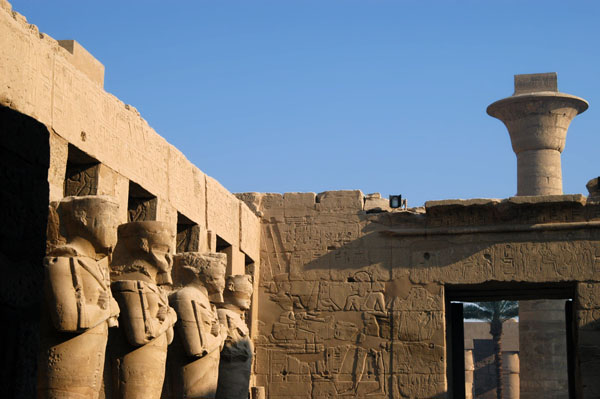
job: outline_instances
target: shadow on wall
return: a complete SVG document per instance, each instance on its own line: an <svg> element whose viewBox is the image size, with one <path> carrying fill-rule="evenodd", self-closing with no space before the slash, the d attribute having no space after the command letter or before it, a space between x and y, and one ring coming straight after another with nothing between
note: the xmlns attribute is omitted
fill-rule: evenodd
<svg viewBox="0 0 600 399"><path fill-rule="evenodd" d="M289 273L291 281L298 275L308 280L312 274L317 281L326 269L332 281L347 281L356 270L368 270L378 281L392 281L408 276L411 283L418 284L440 283L449 284L476 284L492 281L525 281L530 282L582 280L593 271L583 265L594 264L597 250L586 231L576 232L548 232L532 240L530 235L501 234L417 236L390 237L383 225L370 224L363 231L365 235L338 247L329 247L326 253L302 265L291 259Z"/></svg>
<svg viewBox="0 0 600 399"><path fill-rule="evenodd" d="M0 318L3 324L0 334L3 351L0 355L0 398L31 398L35 396L37 351L39 340L39 311L43 279L43 258L45 254L46 232L49 198L48 175L50 149L49 144L49 133L46 126L27 116L4 106L0 106L0 204L0 265L2 277L0 281Z"/></svg>

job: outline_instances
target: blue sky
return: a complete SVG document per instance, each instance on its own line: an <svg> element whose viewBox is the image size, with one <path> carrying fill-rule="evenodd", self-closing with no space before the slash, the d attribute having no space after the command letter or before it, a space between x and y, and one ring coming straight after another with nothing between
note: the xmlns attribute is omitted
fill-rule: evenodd
<svg viewBox="0 0 600 399"><path fill-rule="evenodd" d="M599 174L600 80L600 1L428 1L314 0L114 1L12 0L13 8L55 39L76 39L106 66L105 89L136 108L157 132L180 149L193 163L234 192L276 192L360 189L365 193L402 194L413 207L432 199L485 197L504 198L516 193L516 162L504 124L484 113L491 102L513 94L513 74L556 71L560 90L589 100L591 109L577 117L571 125L563 158L564 193L586 193L585 182Z"/></svg>

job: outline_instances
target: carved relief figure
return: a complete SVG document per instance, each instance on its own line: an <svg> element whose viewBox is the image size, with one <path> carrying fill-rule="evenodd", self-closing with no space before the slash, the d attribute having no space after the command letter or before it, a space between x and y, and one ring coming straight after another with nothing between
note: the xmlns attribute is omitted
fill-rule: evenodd
<svg viewBox="0 0 600 399"><path fill-rule="evenodd" d="M219 321L227 331L227 337L220 356L219 373L217 393L216 397L224 399L248 399L253 350L248 328L244 318L245 311L250 309L253 289L251 275L236 275L228 276L224 293L224 302L218 310Z"/></svg>
<svg viewBox="0 0 600 399"><path fill-rule="evenodd" d="M116 327L119 308L111 294L108 264L108 256L116 242L118 205L112 198L103 196L85 196L81 197L67 197L61 200L58 207L61 232L67 243L53 249L45 259L45 306L38 376L38 398L97 398L99 394L109 327Z"/></svg>
<svg viewBox="0 0 600 399"><path fill-rule="evenodd" d="M180 384L183 390L182 398L214 398L217 390L220 353L227 335L227 329L220 324L215 306L210 303L209 296L216 302L222 302L225 283L226 255L219 253L202 254L193 252L176 254L176 260L184 271L188 271L188 280L183 288L170 295L170 302L177 312L180 321L177 325L177 331L187 358L180 371Z"/></svg>
<svg viewBox="0 0 600 399"><path fill-rule="evenodd" d="M168 304L167 294L158 286L170 283L170 272L172 264L171 252L175 236L167 224L155 221L129 222L118 227L118 242L112 264L112 291L121 309L120 321L126 340L123 350L117 357L115 368L116 380L115 389L119 398L128 399L136 398L145 399L160 398L164 379L167 348L173 338L173 326L177 318L175 312Z"/></svg>
<svg viewBox="0 0 600 399"><path fill-rule="evenodd" d="M356 286L356 289L354 294L348 296L344 308L345 311L373 311L381 313L385 313L386 309L385 299L383 293L375 289L372 276L365 271L356 272L353 278Z"/></svg>

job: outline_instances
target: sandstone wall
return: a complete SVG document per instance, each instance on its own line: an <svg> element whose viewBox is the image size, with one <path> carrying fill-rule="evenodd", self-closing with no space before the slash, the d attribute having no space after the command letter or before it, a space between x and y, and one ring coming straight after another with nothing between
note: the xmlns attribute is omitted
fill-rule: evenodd
<svg viewBox="0 0 600 399"><path fill-rule="evenodd" d="M422 398L446 397L449 386L446 375L447 355L445 301L454 292L471 288L474 296L495 291L510 295L548 296L559 292L581 302L584 288L586 305L577 307L579 339L576 343L579 385L582 397L596 397L599 388L598 371L598 337L595 286L600 278L600 207L586 204L583 196L520 197L505 200L433 201L426 204L426 213L418 210L367 213L364 209L364 199L359 191L321 193L247 194L243 197L262 217L259 335L256 340L257 354L255 365L256 384L266 386L268 397L319 398L323 397Z"/></svg>
<svg viewBox="0 0 600 399"><path fill-rule="evenodd" d="M50 201L62 198L69 143L100 162L97 178L97 194L115 195L121 201L122 221L126 222L129 181L135 182L156 198L156 219L177 224L177 212L200 226L199 248L208 250L211 243L208 231L229 243L234 264L230 265L232 273L243 273L246 254L255 264L259 263L258 237L251 237L258 229L258 218L214 179L207 176L187 160L183 154L155 132L133 107L124 103L103 90L104 67L75 41L58 41L40 32L36 26L29 24L23 16L11 10L10 4L2 0L0 8L0 103L35 119L47 126L50 131L51 154L49 175Z"/></svg>
<svg viewBox="0 0 600 399"><path fill-rule="evenodd" d="M132 216L132 184L153 199L136 208L145 219L158 220L177 225L182 234L172 245L190 250L227 252L229 259L228 272L232 274L258 273L260 262L260 221L252 211L219 183L189 162L182 153L157 134L132 106L125 104L103 89L104 67L78 43L71 40L58 42L29 23L4 0L0 0L0 147L2 153L3 221L0 261L6 285L0 291L0 312L5 323L3 344L11 349L5 352L1 388L2 397L33 397L35 393L35 361L39 330L39 294L43 282L42 260L46 239L45 228L49 202L61 199L71 185L82 194L103 194L115 196L120 203L120 222L127 222ZM93 165L79 173L73 181L67 174L75 156L93 160ZM256 331L257 317L250 317L252 336ZM60 239L54 230L48 238L51 243ZM250 314L256 314L256 299ZM111 394L103 389L102 396Z"/></svg>

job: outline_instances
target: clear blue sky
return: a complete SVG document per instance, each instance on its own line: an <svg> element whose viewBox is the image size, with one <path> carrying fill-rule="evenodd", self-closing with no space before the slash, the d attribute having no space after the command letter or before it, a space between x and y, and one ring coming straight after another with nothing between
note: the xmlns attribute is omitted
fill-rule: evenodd
<svg viewBox="0 0 600 399"><path fill-rule="evenodd" d="M516 193L516 162L504 124L484 113L491 102L512 94L514 74L556 71L560 90L589 100L591 108L572 122L563 159L564 193L586 193L585 182L600 174L600 21L600 1L394 1L318 0L108 1L12 0L13 8L55 39L76 39L106 66L105 89L136 108L157 132L180 149L193 163L234 192L254 191L275 192L361 189L364 193L403 194L412 207L431 199L489 197L504 198Z"/></svg>

